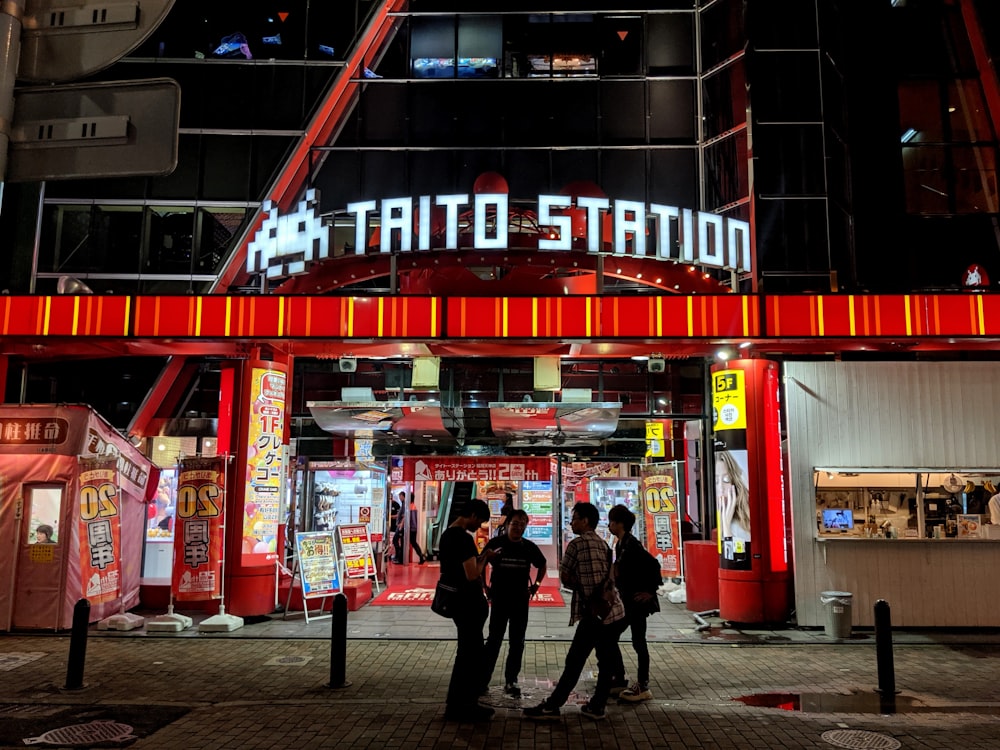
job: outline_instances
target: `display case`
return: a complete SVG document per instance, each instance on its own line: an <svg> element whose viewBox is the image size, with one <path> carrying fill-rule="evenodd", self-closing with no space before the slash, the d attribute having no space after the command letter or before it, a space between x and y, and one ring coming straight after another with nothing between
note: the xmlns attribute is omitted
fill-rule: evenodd
<svg viewBox="0 0 1000 750"><path fill-rule="evenodd" d="M148 504L142 574L142 579L167 579L171 577L176 499L177 469L161 469L159 482L153 502Z"/></svg>
<svg viewBox="0 0 1000 750"><path fill-rule="evenodd" d="M987 505L1000 483L1000 469L957 469L952 471L913 469L816 468L814 474L817 538L821 540L852 539L976 539L990 537L983 528Z"/></svg>

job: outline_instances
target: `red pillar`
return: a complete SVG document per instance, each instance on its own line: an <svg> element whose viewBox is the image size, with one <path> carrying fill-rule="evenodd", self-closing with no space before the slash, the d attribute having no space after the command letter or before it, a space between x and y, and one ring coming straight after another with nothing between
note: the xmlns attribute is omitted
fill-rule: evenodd
<svg viewBox="0 0 1000 750"><path fill-rule="evenodd" d="M280 538L279 497L285 475L283 446L287 445L287 421L285 413L288 389L288 362L253 360L225 362L220 383L219 452L232 456L227 470L225 584L226 611L234 615L249 616L268 614L274 610L276 588L275 565L278 558Z"/></svg>
<svg viewBox="0 0 1000 750"><path fill-rule="evenodd" d="M720 616L726 620L744 623L780 623L786 621L790 613L790 552L788 543L780 441L779 363L759 359L746 359L713 366L713 434L715 454L715 497L719 527L718 531Z"/></svg>

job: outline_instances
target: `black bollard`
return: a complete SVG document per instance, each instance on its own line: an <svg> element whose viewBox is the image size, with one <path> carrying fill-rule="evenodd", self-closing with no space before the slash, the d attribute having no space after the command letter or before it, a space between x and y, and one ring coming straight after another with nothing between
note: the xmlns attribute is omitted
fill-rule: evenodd
<svg viewBox="0 0 1000 750"><path fill-rule="evenodd" d="M70 644L65 690L79 690L85 687L83 682L90 614L90 601L84 598L77 601L74 608Z"/></svg>
<svg viewBox="0 0 1000 750"><path fill-rule="evenodd" d="M330 664L330 682L325 686L333 689L349 687L352 683L346 680L347 612L348 614L347 599L343 592L334 596L332 607L331 647Z"/></svg>
<svg viewBox="0 0 1000 750"><path fill-rule="evenodd" d="M878 690L883 697L894 696L897 692L895 683L894 666L894 660L892 648L891 615L889 603L881 599L874 604L874 615L878 680Z"/></svg>

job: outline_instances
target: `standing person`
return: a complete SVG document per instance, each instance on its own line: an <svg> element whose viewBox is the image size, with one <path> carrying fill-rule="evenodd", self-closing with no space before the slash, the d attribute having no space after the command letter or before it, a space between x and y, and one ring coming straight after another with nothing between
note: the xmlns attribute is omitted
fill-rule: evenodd
<svg viewBox="0 0 1000 750"><path fill-rule="evenodd" d="M631 642L637 656L637 681L620 693L619 699L628 702L639 702L652 699L649 683L650 658L646 637L648 616L660 610L657 593L662 581L660 573L660 564L631 533L637 517L624 505L616 505L608 512L608 527L616 539L615 552L614 577L620 592L625 611L625 618L617 624L619 635L628 626L631 630Z"/></svg>
<svg viewBox="0 0 1000 750"><path fill-rule="evenodd" d="M500 510L501 520L497 530L497 536L501 536L507 534L510 520L515 511L512 493L508 492L505 495L505 500Z"/></svg>
<svg viewBox="0 0 1000 750"><path fill-rule="evenodd" d="M426 558L417 540L417 536L419 521L419 515L415 500L411 494L408 511L407 523L409 534L409 540L411 548L418 554L419 564L425 564Z"/></svg>
<svg viewBox="0 0 1000 750"><path fill-rule="evenodd" d="M558 719L561 706L565 704L578 681L590 652L596 650L599 673L595 691L589 702L581 708L581 713L591 719L600 720L605 718L605 707L610 693L613 676L624 673L617 639L620 634L613 625L625 617L622 603L615 592L609 612L603 619L590 612L589 604L593 598L600 598L605 587L614 589L611 552L607 545L595 532L600 517L597 507L590 503L577 503L572 510L571 529L576 536L568 545L560 567L560 580L563 585L573 590L570 625L578 623L565 662L564 670L552 694L539 705L523 709L524 716L531 719L545 720Z"/></svg>
<svg viewBox="0 0 1000 750"><path fill-rule="evenodd" d="M471 534L490 518L490 509L483 500L474 499L469 501L455 520L441 536L440 545L441 582L456 588L454 621L457 629L457 650L448 690L444 718L449 721L481 721L490 719L494 713L493 708L477 705L480 683L477 674L481 666L483 651L483 628L488 612L488 604L483 592L481 576L485 565L495 554L494 550L484 551L482 556L478 555L475 540Z"/></svg>
<svg viewBox="0 0 1000 750"><path fill-rule="evenodd" d="M399 500L393 499L391 500L389 521L390 540L393 550L392 561L396 563L402 563L401 514L406 495L405 491L399 491L398 496Z"/></svg>
<svg viewBox="0 0 1000 750"><path fill-rule="evenodd" d="M506 535L494 537L486 544L485 551L495 550L496 554L489 567L490 573L487 591L491 604L490 621L484 656L483 681L484 691L492 678L505 633L509 626L509 648L505 668L505 693L517 698L521 696L518 679L523 657L530 598L534 597L546 573L546 561L544 555L535 543L522 537L530 519L525 510L517 509L511 514ZM533 582L531 575L532 566L537 570Z"/></svg>
<svg viewBox="0 0 1000 750"><path fill-rule="evenodd" d="M40 544L53 544L55 543L53 539L54 531L51 525L42 523L37 526L35 532L35 543Z"/></svg>

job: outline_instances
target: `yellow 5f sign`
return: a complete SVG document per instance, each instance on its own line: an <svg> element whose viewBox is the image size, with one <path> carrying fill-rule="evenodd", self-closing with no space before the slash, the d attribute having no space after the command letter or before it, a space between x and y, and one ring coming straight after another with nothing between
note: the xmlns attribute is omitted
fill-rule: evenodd
<svg viewBox="0 0 1000 750"><path fill-rule="evenodd" d="M746 400L745 377L743 370L721 370L713 374L713 432L738 429L746 429Z"/></svg>

